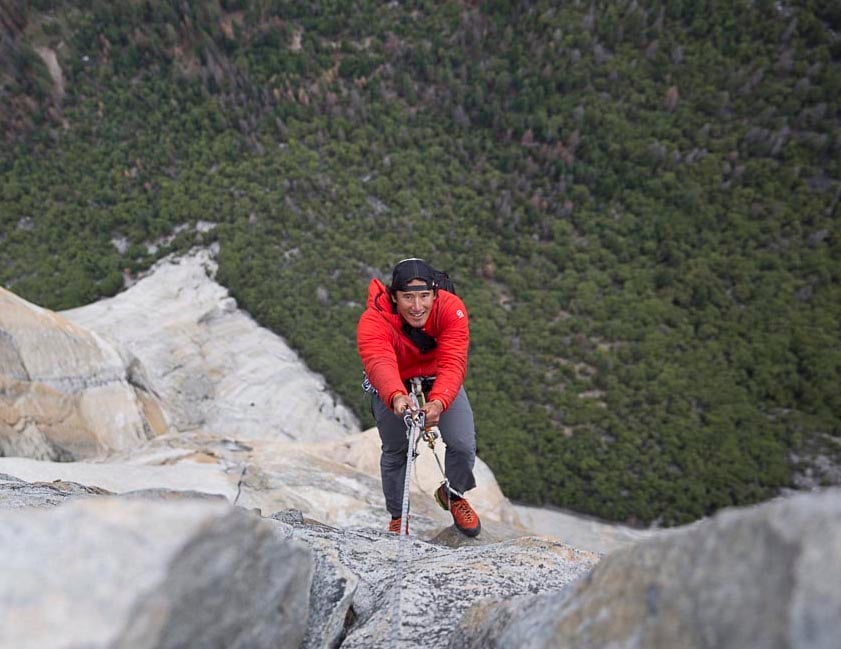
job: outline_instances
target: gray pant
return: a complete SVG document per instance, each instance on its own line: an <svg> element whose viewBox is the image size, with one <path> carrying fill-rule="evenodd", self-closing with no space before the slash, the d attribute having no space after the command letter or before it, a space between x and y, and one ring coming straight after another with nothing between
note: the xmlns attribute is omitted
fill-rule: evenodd
<svg viewBox="0 0 841 649"><path fill-rule="evenodd" d="M445 471L451 487L462 494L476 486L473 470L476 453L476 445L473 412L463 386L448 409L440 416L439 427L443 440L446 445L445 462ZM397 517L401 515L408 440L406 426L402 418L395 415L376 394L372 396L372 410L382 442L382 451L380 464L383 490L387 509L392 516Z"/></svg>

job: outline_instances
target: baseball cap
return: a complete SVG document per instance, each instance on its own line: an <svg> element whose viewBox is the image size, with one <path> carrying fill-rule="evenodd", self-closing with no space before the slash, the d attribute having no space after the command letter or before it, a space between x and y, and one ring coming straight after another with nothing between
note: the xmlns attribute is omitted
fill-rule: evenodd
<svg viewBox="0 0 841 649"><path fill-rule="evenodd" d="M435 288L435 271L424 260L417 258L409 258L401 261L395 266L392 277L391 288L393 290L407 291L428 290ZM408 287L409 282L416 279L426 282L426 286L416 286Z"/></svg>

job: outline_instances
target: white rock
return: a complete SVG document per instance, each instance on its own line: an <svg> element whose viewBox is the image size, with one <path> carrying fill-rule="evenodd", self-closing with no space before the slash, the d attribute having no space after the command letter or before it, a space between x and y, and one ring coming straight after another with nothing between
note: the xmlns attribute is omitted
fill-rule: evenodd
<svg viewBox="0 0 841 649"><path fill-rule="evenodd" d="M147 489L168 489L186 491L195 491L223 496L231 502L235 501L237 490L237 479L228 476L219 465L187 461L175 464L150 464L126 462L53 462L17 457L0 457L0 473L14 476L28 482L51 482L57 480L68 481L101 488L117 494Z"/></svg>
<svg viewBox="0 0 841 649"><path fill-rule="evenodd" d="M241 439L323 440L336 438L360 429L354 414L331 395L322 376L309 370L279 336L257 325L251 317L239 310L225 288L210 279L216 268L208 251L202 250L178 259L169 258L156 265L150 273L121 295L62 313L69 320L109 340L138 359L160 397L176 431L204 430Z"/></svg>
<svg viewBox="0 0 841 649"><path fill-rule="evenodd" d="M591 517L545 508L516 505L514 509L523 525L535 533L556 538L577 548L584 549L603 554L607 554L621 548L655 536L663 531L655 529L638 529L618 524L605 522Z"/></svg>
<svg viewBox="0 0 841 649"><path fill-rule="evenodd" d="M133 371L133 359L122 356L114 346L95 333L77 325L60 315L32 304L0 288L0 455L22 455L44 459L70 459L95 456L109 450L131 447L167 429L166 417L155 395L144 387L142 377Z"/></svg>
<svg viewBox="0 0 841 649"><path fill-rule="evenodd" d="M145 489L189 490L224 496L230 502L248 508L258 508L266 515L286 509L297 509L308 518L338 527L367 527L384 530L388 520L381 488L378 464L360 459L378 457L380 441L375 429L362 433L349 435L338 442L310 444L269 440L251 440L246 443L202 433L179 433L161 436L139 447L113 454L102 462L46 462L23 458L0 458L0 474L8 474L29 482L69 481L102 488L118 494ZM440 482L440 472L428 449L423 449L411 481L412 534L422 538L430 538L452 524L452 518L433 501L432 493ZM526 534L510 504L501 492L490 470L481 461L476 468L479 487L469 493L470 500L481 516L485 528L498 539Z"/></svg>

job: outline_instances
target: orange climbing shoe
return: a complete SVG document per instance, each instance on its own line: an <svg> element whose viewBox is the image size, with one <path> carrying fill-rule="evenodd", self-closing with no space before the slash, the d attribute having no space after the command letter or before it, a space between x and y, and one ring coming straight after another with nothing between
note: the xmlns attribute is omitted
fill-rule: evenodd
<svg viewBox="0 0 841 649"><path fill-rule="evenodd" d="M437 503L444 509L450 511L453 518L455 527L459 529L465 536L473 537L477 536L481 530L481 524L480 519L466 499L458 497L447 491L446 483L443 483L435 492L434 496Z"/></svg>
<svg viewBox="0 0 841 649"><path fill-rule="evenodd" d="M393 533L400 534L401 522L402 518L400 517L395 519L391 519L388 525L388 531ZM409 532L409 522L407 517L406 531L407 536Z"/></svg>
<svg viewBox="0 0 841 649"><path fill-rule="evenodd" d="M446 483L442 483L434 493L434 497L439 506L443 509L449 511L449 495L447 489Z"/></svg>

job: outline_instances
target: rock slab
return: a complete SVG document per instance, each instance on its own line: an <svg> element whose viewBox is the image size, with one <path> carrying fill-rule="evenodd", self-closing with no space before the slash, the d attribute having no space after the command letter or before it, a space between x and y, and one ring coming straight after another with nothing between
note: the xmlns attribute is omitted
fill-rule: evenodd
<svg viewBox="0 0 841 649"><path fill-rule="evenodd" d="M333 647L339 638L343 649L382 647L444 647L464 611L474 603L560 589L586 574L599 559L596 554L575 549L550 539L526 537L483 545L467 545L455 548L439 546L416 539L367 529L338 529L309 522L293 523L277 521L278 533L308 544L316 556L317 571L313 583L311 614L319 623L311 626L307 647Z"/></svg>
<svg viewBox="0 0 841 649"><path fill-rule="evenodd" d="M172 427L179 432L202 430L239 439L314 440L336 439L360 429L354 414L331 394L323 377L311 371L281 337L262 327L239 308L226 289L213 280L217 266L210 250L198 249L180 258L167 258L155 265L148 275L118 296L61 313L63 317L111 342L137 359L162 401Z"/></svg>
<svg viewBox="0 0 841 649"><path fill-rule="evenodd" d="M800 495L745 509L726 510L710 520L619 550L601 561L587 578L564 591L471 608L462 620L449 645L452 649L485 648L546 649L550 647L632 649L838 649L841 645L841 490L836 489L817 494Z"/></svg>
<svg viewBox="0 0 841 649"><path fill-rule="evenodd" d="M108 450L130 448L164 431L167 425L161 406L131 358L122 356L109 342L58 314L36 306L0 288L0 455L14 455L46 460L69 460L92 457Z"/></svg>
<svg viewBox="0 0 841 649"><path fill-rule="evenodd" d="M305 546L279 538L267 521L226 504L202 501L154 502L103 497L72 501L51 509L12 509L0 513L0 647L20 649L167 649L181 647L232 649L272 649L300 646L305 633L313 568L312 554Z"/></svg>

